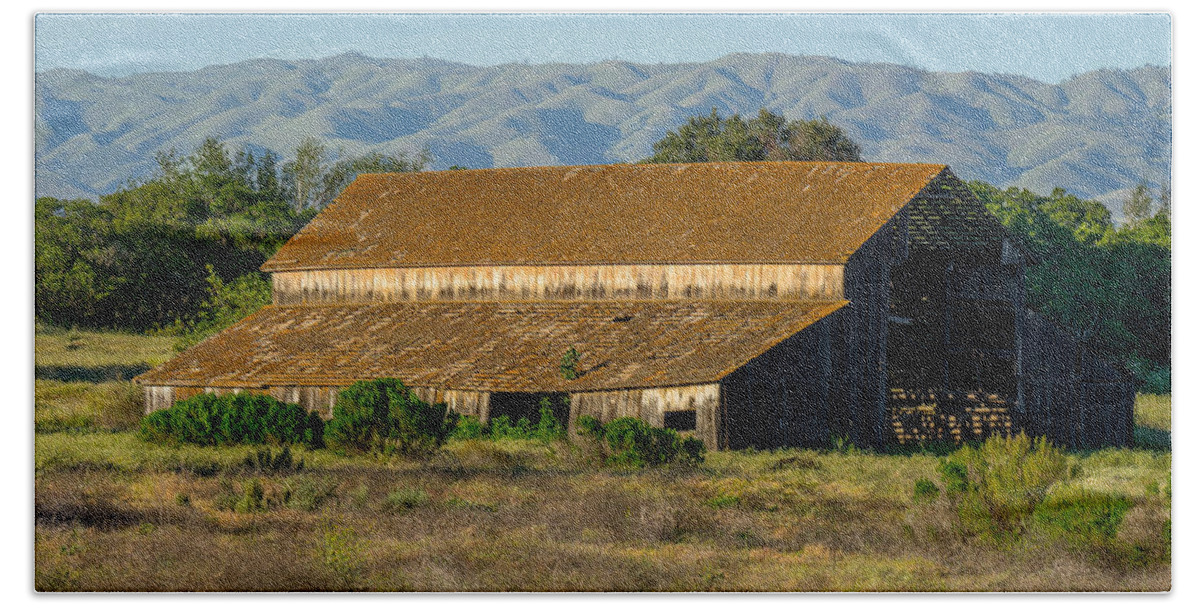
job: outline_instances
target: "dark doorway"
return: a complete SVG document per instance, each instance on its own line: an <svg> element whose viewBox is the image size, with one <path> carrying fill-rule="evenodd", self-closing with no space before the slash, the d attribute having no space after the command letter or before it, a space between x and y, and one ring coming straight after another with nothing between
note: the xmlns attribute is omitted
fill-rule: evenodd
<svg viewBox="0 0 1200 608"><path fill-rule="evenodd" d="M550 393L544 392L534 393L505 392L507 393L491 393L489 409L489 419L493 420L501 416L507 416L513 422L523 418L536 425L540 417L540 411L543 400L547 400L556 418L565 428L568 422L570 401L568 393Z"/></svg>

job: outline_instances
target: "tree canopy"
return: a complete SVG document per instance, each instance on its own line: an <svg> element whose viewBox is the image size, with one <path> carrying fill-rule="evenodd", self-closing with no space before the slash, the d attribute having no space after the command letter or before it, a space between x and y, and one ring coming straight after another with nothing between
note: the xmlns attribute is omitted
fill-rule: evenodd
<svg viewBox="0 0 1200 608"><path fill-rule="evenodd" d="M186 157L172 150L156 154L157 168L147 179L135 181L97 201L42 198L35 201L35 314L38 321L57 325L99 328L110 327L137 331L174 327L194 336L205 335L262 304L265 280L257 268L360 173L368 172L420 171L429 158L373 153L355 157L342 153L330 154L317 140L306 140L297 148L295 159L285 163L273 152L244 147L233 152L217 138L208 138Z"/></svg>
<svg viewBox="0 0 1200 608"><path fill-rule="evenodd" d="M657 163L684 163L730 161L842 161L861 162L860 147L839 128L825 119L788 121L785 117L761 109L756 117L747 120L736 113L728 118L722 118L714 107L710 115L693 117L677 130L668 132L664 137L653 145L654 154L642 162Z"/></svg>

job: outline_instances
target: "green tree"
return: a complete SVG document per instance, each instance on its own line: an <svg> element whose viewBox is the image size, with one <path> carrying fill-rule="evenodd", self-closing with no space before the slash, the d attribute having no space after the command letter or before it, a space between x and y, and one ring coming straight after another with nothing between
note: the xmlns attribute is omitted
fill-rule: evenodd
<svg viewBox="0 0 1200 608"><path fill-rule="evenodd" d="M1144 181L1139 183L1123 201L1122 208L1126 221L1131 223L1141 221L1150 217L1153 210L1153 202L1148 185Z"/></svg>
<svg viewBox="0 0 1200 608"><path fill-rule="evenodd" d="M209 296L200 305L198 312L189 321L176 320L175 332L180 336L175 345L176 350L183 350L231 325L271 303L271 284L269 279L258 271L241 276L230 282L224 282L211 265L206 266L208 273Z"/></svg>
<svg viewBox="0 0 1200 608"><path fill-rule="evenodd" d="M296 150L295 160L284 165L283 171L285 187L290 193L294 208L297 212L310 208L319 208L323 189L323 177L327 170L328 157L326 148L319 140L310 137L303 140Z"/></svg>
<svg viewBox="0 0 1200 608"><path fill-rule="evenodd" d="M677 130L669 132L653 146L654 154L642 162L657 163L684 163L730 161L794 160L799 161L861 161L859 146L847 137L844 132L826 119L789 121L762 108L756 117L748 120L737 114L723 119L714 108L709 115L692 117Z"/></svg>

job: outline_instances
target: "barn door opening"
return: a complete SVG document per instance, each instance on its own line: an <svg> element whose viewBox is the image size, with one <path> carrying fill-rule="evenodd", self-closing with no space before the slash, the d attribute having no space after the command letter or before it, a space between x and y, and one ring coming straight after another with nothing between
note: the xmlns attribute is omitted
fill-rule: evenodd
<svg viewBox="0 0 1200 608"><path fill-rule="evenodd" d="M490 400L489 419L494 420L501 416L507 416L513 424L523 418L529 421L531 425L536 425L540 418L540 411L543 403L548 403L555 417L564 428L568 425L570 395L566 393L542 392L531 393L521 392L499 392L491 394Z"/></svg>

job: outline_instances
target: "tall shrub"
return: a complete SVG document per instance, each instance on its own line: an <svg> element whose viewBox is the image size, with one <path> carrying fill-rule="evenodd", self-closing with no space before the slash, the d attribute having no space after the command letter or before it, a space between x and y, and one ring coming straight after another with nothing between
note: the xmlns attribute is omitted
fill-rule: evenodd
<svg viewBox="0 0 1200 608"><path fill-rule="evenodd" d="M1043 501L1054 484L1066 478L1068 471L1067 459L1063 452L1049 443L1044 437L1033 440L1023 434L1012 437L993 436L978 447L965 446L941 462L938 468L944 482L947 495L955 504L963 530L966 534L986 536L996 540L1003 540L1023 531L1029 518Z"/></svg>
<svg viewBox="0 0 1200 608"><path fill-rule="evenodd" d="M345 449L383 453L398 452L409 455L428 455L442 446L457 424L458 415L447 411L446 404L429 404L418 397L399 380L390 378L358 382L339 392L334 408L333 419L325 426L325 440L330 446Z"/></svg>

